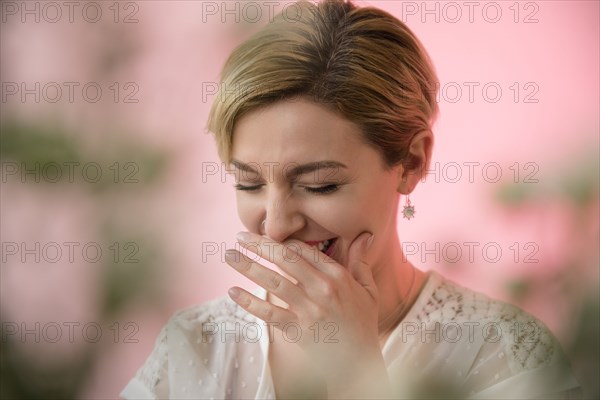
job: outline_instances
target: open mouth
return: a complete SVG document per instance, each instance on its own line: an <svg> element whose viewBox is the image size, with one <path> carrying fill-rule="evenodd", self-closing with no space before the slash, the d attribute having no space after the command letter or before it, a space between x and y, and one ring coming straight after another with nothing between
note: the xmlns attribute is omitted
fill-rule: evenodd
<svg viewBox="0 0 600 400"><path fill-rule="evenodd" d="M317 244L317 248L322 252L328 256L330 256L333 252L334 246L337 240L337 238L332 238L324 241L320 242Z"/></svg>

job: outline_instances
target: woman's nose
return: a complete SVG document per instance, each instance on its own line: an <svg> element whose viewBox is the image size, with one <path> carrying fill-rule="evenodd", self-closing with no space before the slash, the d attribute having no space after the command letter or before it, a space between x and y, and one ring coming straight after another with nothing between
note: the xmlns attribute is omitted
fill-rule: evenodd
<svg viewBox="0 0 600 400"><path fill-rule="evenodd" d="M265 213L261 229L262 233L274 240L280 242L284 241L298 231L303 228L305 221L300 209L293 198L282 193L270 193L265 208Z"/></svg>

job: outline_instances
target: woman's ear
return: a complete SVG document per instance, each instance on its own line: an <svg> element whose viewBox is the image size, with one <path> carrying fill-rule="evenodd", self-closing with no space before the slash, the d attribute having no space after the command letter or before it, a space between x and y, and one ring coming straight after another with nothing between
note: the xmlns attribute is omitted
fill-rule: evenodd
<svg viewBox="0 0 600 400"><path fill-rule="evenodd" d="M406 159L402 163L402 168L399 168L398 185L397 189L399 193L406 195L410 194L414 190L416 186L426 175L429 168L434 141L432 132L429 130L422 131L415 135L411 141Z"/></svg>

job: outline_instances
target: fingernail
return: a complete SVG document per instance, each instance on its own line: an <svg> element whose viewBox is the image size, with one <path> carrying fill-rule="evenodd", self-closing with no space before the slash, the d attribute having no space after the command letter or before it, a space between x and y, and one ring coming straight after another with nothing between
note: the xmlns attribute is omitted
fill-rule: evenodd
<svg viewBox="0 0 600 400"><path fill-rule="evenodd" d="M239 252L236 252L238 251L231 249L227 249L225 255L225 259L229 261L239 261L240 257L239 256Z"/></svg>
<svg viewBox="0 0 600 400"><path fill-rule="evenodd" d="M228 292L229 296L233 299L235 300L235 299L239 298L240 292L238 288L233 287L228 290Z"/></svg>
<svg viewBox="0 0 600 400"><path fill-rule="evenodd" d="M236 235L237 240L244 242L249 242L251 238L249 233L247 232L245 232L241 231L243 232L238 232Z"/></svg>
<svg viewBox="0 0 600 400"><path fill-rule="evenodd" d="M367 241L366 248L366 250L370 249L371 246L373 242L374 238L374 234L371 234L371 235Z"/></svg>

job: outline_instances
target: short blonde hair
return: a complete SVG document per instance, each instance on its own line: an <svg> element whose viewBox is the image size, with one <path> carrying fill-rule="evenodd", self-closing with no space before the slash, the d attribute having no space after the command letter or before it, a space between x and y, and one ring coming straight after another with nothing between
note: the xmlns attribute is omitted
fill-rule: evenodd
<svg viewBox="0 0 600 400"><path fill-rule="evenodd" d="M387 167L403 163L410 169L419 167L406 159L411 139L421 131L430 131L439 111L436 99L438 84L436 73L428 55L419 41L405 24L387 12L373 7L357 7L351 1L327 0L317 4L302 0L294 4L298 14L292 19L280 13L266 26L234 50L223 67L220 85L209 114L207 130L214 133L221 161L230 164L235 123L244 114L275 102L302 96L328 107L360 127L365 143L380 151Z"/></svg>

